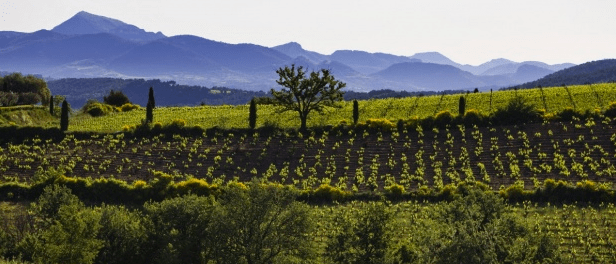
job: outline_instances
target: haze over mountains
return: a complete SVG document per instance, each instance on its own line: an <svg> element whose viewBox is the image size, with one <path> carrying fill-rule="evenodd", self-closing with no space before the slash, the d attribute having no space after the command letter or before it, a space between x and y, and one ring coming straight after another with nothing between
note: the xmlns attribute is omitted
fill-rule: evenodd
<svg viewBox="0 0 616 264"><path fill-rule="evenodd" d="M481 89L498 88L530 82L575 64L550 65L540 62L515 62L505 59L496 59L477 66L459 64L436 52L419 53L409 57L380 53L370 53L362 51L340 50L328 55L302 49L300 44L292 42L271 48L252 44L229 44L189 35L167 37L160 32L153 33L111 18L81 12L49 31L45 30L29 33L0 31L0 71L19 71L23 73L33 73L54 78L85 78L104 77L172 80L186 84L211 86L222 86L250 90L268 90L276 86L276 69L291 64L301 65L311 70L326 68L331 70L336 78L346 82L349 89L360 91L387 89L413 91L430 90Z"/></svg>

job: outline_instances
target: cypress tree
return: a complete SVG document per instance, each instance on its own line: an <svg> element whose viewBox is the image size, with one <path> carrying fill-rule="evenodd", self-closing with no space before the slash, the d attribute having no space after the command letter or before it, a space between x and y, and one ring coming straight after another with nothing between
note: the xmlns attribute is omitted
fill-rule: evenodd
<svg viewBox="0 0 616 264"><path fill-rule="evenodd" d="M254 98L250 101L249 114L249 126L252 130L253 129L256 127L257 113L257 108L256 103Z"/></svg>
<svg viewBox="0 0 616 264"><path fill-rule="evenodd" d="M358 102L359 101L355 100L353 102L353 123L356 125L358 121L359 117Z"/></svg>
<svg viewBox="0 0 616 264"><path fill-rule="evenodd" d="M156 107L155 106L155 101L153 87L151 87L150 86L149 91L148 103L151 103L152 104L152 108Z"/></svg>
<svg viewBox="0 0 616 264"><path fill-rule="evenodd" d="M52 115L53 117L54 113L54 98L52 94L50 97L49 103L49 107L50 115Z"/></svg>
<svg viewBox="0 0 616 264"><path fill-rule="evenodd" d="M68 104L65 99L62 104L61 118L60 125L61 126L61 130L64 131L68 130L69 122Z"/></svg>
<svg viewBox="0 0 616 264"><path fill-rule="evenodd" d="M152 123L153 121L153 110L155 106L155 101L154 96L153 87L150 87L149 91L148 102L146 108L146 123Z"/></svg>
<svg viewBox="0 0 616 264"><path fill-rule="evenodd" d="M459 103L459 115L462 116L464 115L466 106L466 100L464 96L460 96Z"/></svg>

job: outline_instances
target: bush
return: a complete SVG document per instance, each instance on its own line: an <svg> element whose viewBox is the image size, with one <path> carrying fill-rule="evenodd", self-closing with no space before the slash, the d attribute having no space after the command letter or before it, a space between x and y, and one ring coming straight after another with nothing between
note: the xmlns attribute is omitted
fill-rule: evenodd
<svg viewBox="0 0 616 264"><path fill-rule="evenodd" d="M568 107L566 108L557 114L558 118L559 119L563 121L572 121L574 117L581 117L581 114L577 112L572 108L570 107Z"/></svg>
<svg viewBox="0 0 616 264"><path fill-rule="evenodd" d="M443 128L449 125L453 124L454 118L453 114L452 114L448 111L444 110L446 111L442 111L436 114L434 121L434 124L435 126Z"/></svg>
<svg viewBox="0 0 616 264"><path fill-rule="evenodd" d="M384 131L391 131L396 125L389 120L387 119L371 119L373 118L369 119L365 122L366 126L370 129L372 129Z"/></svg>
<svg viewBox="0 0 616 264"><path fill-rule="evenodd" d="M348 196L349 196L349 193L335 187L333 187L327 184L321 184L318 188L313 191L312 190L311 198L317 201L321 202L340 201L344 199Z"/></svg>
<svg viewBox="0 0 616 264"><path fill-rule="evenodd" d="M121 112L126 112L138 109L140 109L140 106L136 104L126 103L120 107Z"/></svg>
<svg viewBox="0 0 616 264"><path fill-rule="evenodd" d="M470 109L464 114L463 119L463 121L466 126L479 125L483 124L486 118L486 116L482 114L479 110L474 109Z"/></svg>
<svg viewBox="0 0 616 264"><path fill-rule="evenodd" d="M611 118L616 118L616 102L611 102L608 106L604 112L604 115Z"/></svg>
<svg viewBox="0 0 616 264"><path fill-rule="evenodd" d="M429 232L418 234L419 238L415 238L415 245L420 254L413 256L419 259L418 263L557 263L561 263L560 254L557 244L548 234L535 231L514 214L507 211L504 201L495 194L476 188L471 187L459 190L462 195L457 197L453 202L443 205L443 209L436 212L436 223L424 223L435 228ZM424 220L428 222L435 220Z"/></svg>
<svg viewBox="0 0 616 264"><path fill-rule="evenodd" d="M131 103L126 95L121 91L117 91L111 90L108 96L105 96L103 101L106 104L118 107L120 107L125 104Z"/></svg>
<svg viewBox="0 0 616 264"><path fill-rule="evenodd" d="M508 125L512 125L526 123L531 123L536 122L541 120L541 116L539 112L533 105L529 104L520 96L515 96L504 108L500 108L495 111L492 117L493 124Z"/></svg>
<svg viewBox="0 0 616 264"><path fill-rule="evenodd" d="M95 100L88 100L88 102L82 107L82 111L89 114L93 117L97 117L106 115L117 111L118 110L114 107L110 105L101 103Z"/></svg>
<svg viewBox="0 0 616 264"><path fill-rule="evenodd" d="M338 225L329 236L326 251L326 257L334 263L360 263L364 264L377 263L386 263L386 258L391 247L393 213L383 202L368 202L365 207L358 210L342 210L336 217L334 221Z"/></svg>

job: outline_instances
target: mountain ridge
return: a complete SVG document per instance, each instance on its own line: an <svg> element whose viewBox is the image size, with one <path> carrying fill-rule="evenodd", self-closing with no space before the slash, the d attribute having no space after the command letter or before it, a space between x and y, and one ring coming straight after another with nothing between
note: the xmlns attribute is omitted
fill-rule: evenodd
<svg viewBox="0 0 616 264"><path fill-rule="evenodd" d="M55 78L81 78L102 77L159 79L167 81L173 80L189 85L219 86L266 91L275 86L276 69L295 63L311 70L323 68L331 69L338 79L347 83L350 90L365 91L384 89L411 91L478 87L482 89L511 86L525 82L532 76L542 77L553 66L537 62L535 67L526 67L518 73L521 64L505 59L495 59L477 66L459 64L437 52L424 52L409 56L403 56L377 52L373 53L355 50L338 50L328 55L306 50L296 41L272 47L267 47L254 44L231 44L190 35L166 36L161 33L149 32L118 20L92 14L82 11L49 31L43 30L31 33L0 32L0 69L36 73ZM500 67L508 63L516 64L495 76L480 76L478 72ZM440 67L447 64L455 68ZM429 72L430 68L440 72Z"/></svg>

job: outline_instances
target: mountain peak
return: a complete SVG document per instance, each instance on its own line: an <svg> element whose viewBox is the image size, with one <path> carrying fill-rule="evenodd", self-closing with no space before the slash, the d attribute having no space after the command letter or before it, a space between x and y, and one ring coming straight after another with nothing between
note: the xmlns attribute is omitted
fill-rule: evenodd
<svg viewBox="0 0 616 264"><path fill-rule="evenodd" d="M461 65L451 60L445 56L438 52L423 52L421 53L417 53L412 56L409 57L412 59L418 59L426 63L431 63L447 65L458 67Z"/></svg>
<svg viewBox="0 0 616 264"><path fill-rule="evenodd" d="M81 11L66 21L52 29L51 31L68 35L80 35L104 33L109 33L128 40L139 42L146 42L166 37L163 34L159 32L158 33L148 32L135 26L127 24L119 20L92 14L85 11Z"/></svg>

